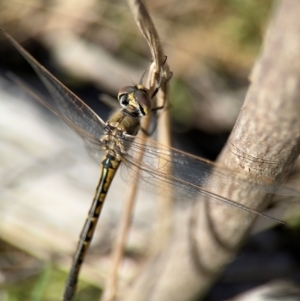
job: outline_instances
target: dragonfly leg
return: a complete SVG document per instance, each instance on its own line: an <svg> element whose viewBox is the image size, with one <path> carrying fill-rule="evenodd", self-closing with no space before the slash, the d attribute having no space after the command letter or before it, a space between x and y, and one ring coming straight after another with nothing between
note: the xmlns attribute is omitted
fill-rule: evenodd
<svg viewBox="0 0 300 301"><path fill-rule="evenodd" d="M149 130L147 130L143 128L141 128L141 130L147 137L151 137L154 133L157 127L158 119L159 119L160 115L155 114L155 117L156 119L151 129ZM164 105L159 107L154 110L154 112L155 112L164 108L165 108L165 103ZM166 109L169 109L171 106L172 105L168 103Z"/></svg>

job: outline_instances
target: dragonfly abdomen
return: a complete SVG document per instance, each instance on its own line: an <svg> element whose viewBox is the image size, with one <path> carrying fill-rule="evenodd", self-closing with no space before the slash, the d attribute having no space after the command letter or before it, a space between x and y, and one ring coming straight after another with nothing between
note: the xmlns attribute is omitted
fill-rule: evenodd
<svg viewBox="0 0 300 301"><path fill-rule="evenodd" d="M67 279L65 295L63 300L66 301L72 300L76 290L78 275L80 271L81 266L94 234L95 230L109 187L120 164L120 161L116 157L116 155L112 152L108 152L104 157L102 163L102 169L100 178L99 183L96 189L95 195L91 206L79 239L77 250L74 257L70 275L68 279Z"/></svg>

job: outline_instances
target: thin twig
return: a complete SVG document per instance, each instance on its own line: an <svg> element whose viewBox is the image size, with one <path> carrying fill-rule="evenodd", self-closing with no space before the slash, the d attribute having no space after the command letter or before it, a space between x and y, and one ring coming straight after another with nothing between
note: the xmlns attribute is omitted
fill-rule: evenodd
<svg viewBox="0 0 300 301"><path fill-rule="evenodd" d="M151 19L145 7L141 1L127 1L131 9L135 19L139 27L147 41L152 55L153 62L150 67L148 80L149 84L150 95L152 95L160 78L163 77L162 84L166 85L166 79L168 80L171 76L166 63L164 66L163 73L161 73L162 69L161 67L165 59L160 42L159 41L158 35ZM115 300L117 294L118 272L123 255L125 243L127 238L131 221L138 186L137 184L139 180L138 177L139 172L137 167L136 176L133 183L136 183L130 187L129 193L124 205L124 212L123 212L119 228L118 235L114 249L112 260L111 269L107 280L105 293L102 300L107 301L111 301ZM150 116L142 121L142 126L144 129L148 129L150 124ZM138 159L141 163L144 155L142 151Z"/></svg>
<svg viewBox="0 0 300 301"><path fill-rule="evenodd" d="M154 72L155 76L153 81L151 81L150 88L150 93L152 94L156 87L156 84L161 76L164 80L167 81L171 78L172 74L169 70L167 62L165 62L165 54L163 53L163 49L160 42L159 37L153 22L144 4L141 0L127 0L129 6L136 22L147 42L149 46L153 62L155 68Z"/></svg>
<svg viewBox="0 0 300 301"><path fill-rule="evenodd" d="M129 6L136 22L148 44L151 52L152 58L154 62L156 67L155 72L159 74L160 72L160 66L162 66L164 59L163 49L159 40L158 34L155 27L153 22L143 2L139 0L127 0Z"/></svg>
<svg viewBox="0 0 300 301"><path fill-rule="evenodd" d="M172 193L169 189L165 190L163 195L158 196L158 207L157 205L158 215L156 224L156 230L153 245L153 254L157 253L165 246L169 243L172 229ZM157 96L157 102L159 105L164 103L166 107L161 113L160 111L158 117L157 138L158 142L162 144L167 146L171 146L170 125L170 112L168 106L168 82L163 82ZM161 154L161 156L169 156L165 154ZM165 172L171 172L171 170L165 170Z"/></svg>
<svg viewBox="0 0 300 301"><path fill-rule="evenodd" d="M168 108L167 90L168 82L172 76L168 66L168 62L162 48L159 37L153 22L143 2L139 0L127 0L137 24L148 43L152 56L153 62L150 68L154 68L154 72L149 72L152 76L150 83L150 94L154 91L158 82L161 77L161 86L157 96L156 106L160 106L164 104ZM170 191L166 191L163 196L159 197L158 204L158 220L157 229L153 244L157 250L152 249L155 252L162 248L161 247L167 243L170 234L171 220L171 196ZM169 111L166 107L158 116L158 125L157 129L158 137L158 142L168 146L171 146L169 115Z"/></svg>

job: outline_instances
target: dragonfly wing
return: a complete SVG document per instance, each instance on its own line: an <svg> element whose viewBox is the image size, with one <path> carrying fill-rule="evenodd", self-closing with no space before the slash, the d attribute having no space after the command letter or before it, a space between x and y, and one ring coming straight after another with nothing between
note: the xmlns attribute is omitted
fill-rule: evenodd
<svg viewBox="0 0 300 301"><path fill-rule="evenodd" d="M245 211L260 215L257 211L218 195L218 191L226 189L267 193L273 193L277 187L266 182L261 183L258 179L251 181L247 176L223 167L214 163L159 144L153 140L137 138L132 144L131 148L124 160L126 166L136 165L140 166L139 176L143 182L146 182L146 186L150 187L158 193L162 195L167 190L171 191L175 199L184 200L195 200L199 198L199 195L206 196L219 203L235 207ZM145 152L143 161L139 163L137 159L141 152Z"/></svg>
<svg viewBox="0 0 300 301"><path fill-rule="evenodd" d="M90 137L85 135L86 136L82 136L82 138L84 141L89 154L94 161L99 165L102 163L103 159L103 157L106 151L103 144L100 139L95 139L94 137Z"/></svg>
<svg viewBox="0 0 300 301"><path fill-rule="evenodd" d="M8 34L1 29L0 31L11 43L14 46L33 68L48 90L52 97L54 102L54 105L47 100L42 101L43 104L48 103L47 107L51 109L55 113L61 117L64 121L68 120L67 124L77 131L81 136L84 135L83 130L87 132L91 136L99 139L102 135L105 124L101 118L78 97L67 88L58 80L44 67L40 64L16 41ZM81 128L81 130L77 129Z"/></svg>
<svg viewBox="0 0 300 301"><path fill-rule="evenodd" d="M99 158L103 158L102 157L104 150L104 146L100 139L97 138L75 124L69 119L52 106L41 96L23 81L16 76L12 74L8 74L8 77L17 85L25 91L31 96L42 104L54 113L59 117L83 139L87 148L92 156L97 162L101 162Z"/></svg>

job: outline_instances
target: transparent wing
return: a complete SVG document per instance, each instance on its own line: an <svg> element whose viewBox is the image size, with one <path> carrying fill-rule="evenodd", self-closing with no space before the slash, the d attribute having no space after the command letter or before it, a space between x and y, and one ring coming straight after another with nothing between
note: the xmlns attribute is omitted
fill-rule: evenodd
<svg viewBox="0 0 300 301"><path fill-rule="evenodd" d="M105 124L101 118L78 97L74 94L59 81L48 71L40 64L17 42L9 35L7 33L0 29L1 32L13 45L22 55L32 67L45 85L54 100L53 104L37 96L37 100L50 109L61 118L81 136L86 138L91 137L100 138L103 134ZM23 87L27 84L21 83ZM30 90L27 86L26 91ZM21 84L19 80L17 84Z"/></svg>
<svg viewBox="0 0 300 301"><path fill-rule="evenodd" d="M105 132L106 123L88 106L78 97L73 93L58 80L45 68L40 64L16 41L8 34L0 28L0 31L12 44L14 46L33 68L48 90L53 99L53 103L37 94L25 83L17 77L11 74L9 76L15 83L23 88L30 95L57 115L69 126L83 138L90 153L99 163L102 158L103 152L101 138ZM134 137L129 135L124 135L123 144L125 147L133 141Z"/></svg>
<svg viewBox="0 0 300 301"><path fill-rule="evenodd" d="M137 137L133 143L127 155L125 155L123 161L126 166L126 171L129 171L131 166L140 166L140 177L142 182L146 182L146 186L152 187L157 192L162 195L166 190L170 190L175 198L186 201L197 199L199 195L209 196L211 199L221 203L236 207L243 210L257 214L261 214L252 209L230 200L217 195L218 190L226 188L233 190L255 191L273 194L276 188L276 195L290 196L299 198L300 194L293 190L284 187L278 188L271 184L270 180L266 179L262 182L258 179L249 180L246 176L205 159L200 158L160 144L152 140L139 138ZM144 159L140 163L137 159L141 152L144 152ZM132 177L127 174L126 178ZM275 162L270 163L275 164Z"/></svg>
<svg viewBox="0 0 300 301"><path fill-rule="evenodd" d="M168 189L172 191L173 195L177 198L182 198L194 200L200 195L205 195L216 201L250 212L261 215L262 214L252 209L220 196L215 193L219 188L227 187L231 189L250 189L269 193L273 193L275 188L266 181L262 184L255 181L249 183L248 179L243 178L241 174L217 165L207 160L202 159L159 144L151 140L146 140L141 138L137 138L133 141L134 137L129 135L124 135L123 140L123 145L131 144L130 150L123 158L123 162L127 170L135 170L131 167L139 167L140 171L138 172L144 183L162 193ZM83 138L92 155L99 161L102 144L100 139L105 132L106 125L100 117L79 98L75 95L62 84L42 66L21 46L12 38L1 29L2 34L10 41L29 63L34 69L47 88L54 100L54 105L35 94L26 84L16 78L13 78L15 82L23 87L29 93L40 102L51 110L56 114ZM283 188L276 192L278 194L299 196L298 192ZM144 159L140 163L137 158L142 151L144 154ZM126 179L132 177L127 174Z"/></svg>

